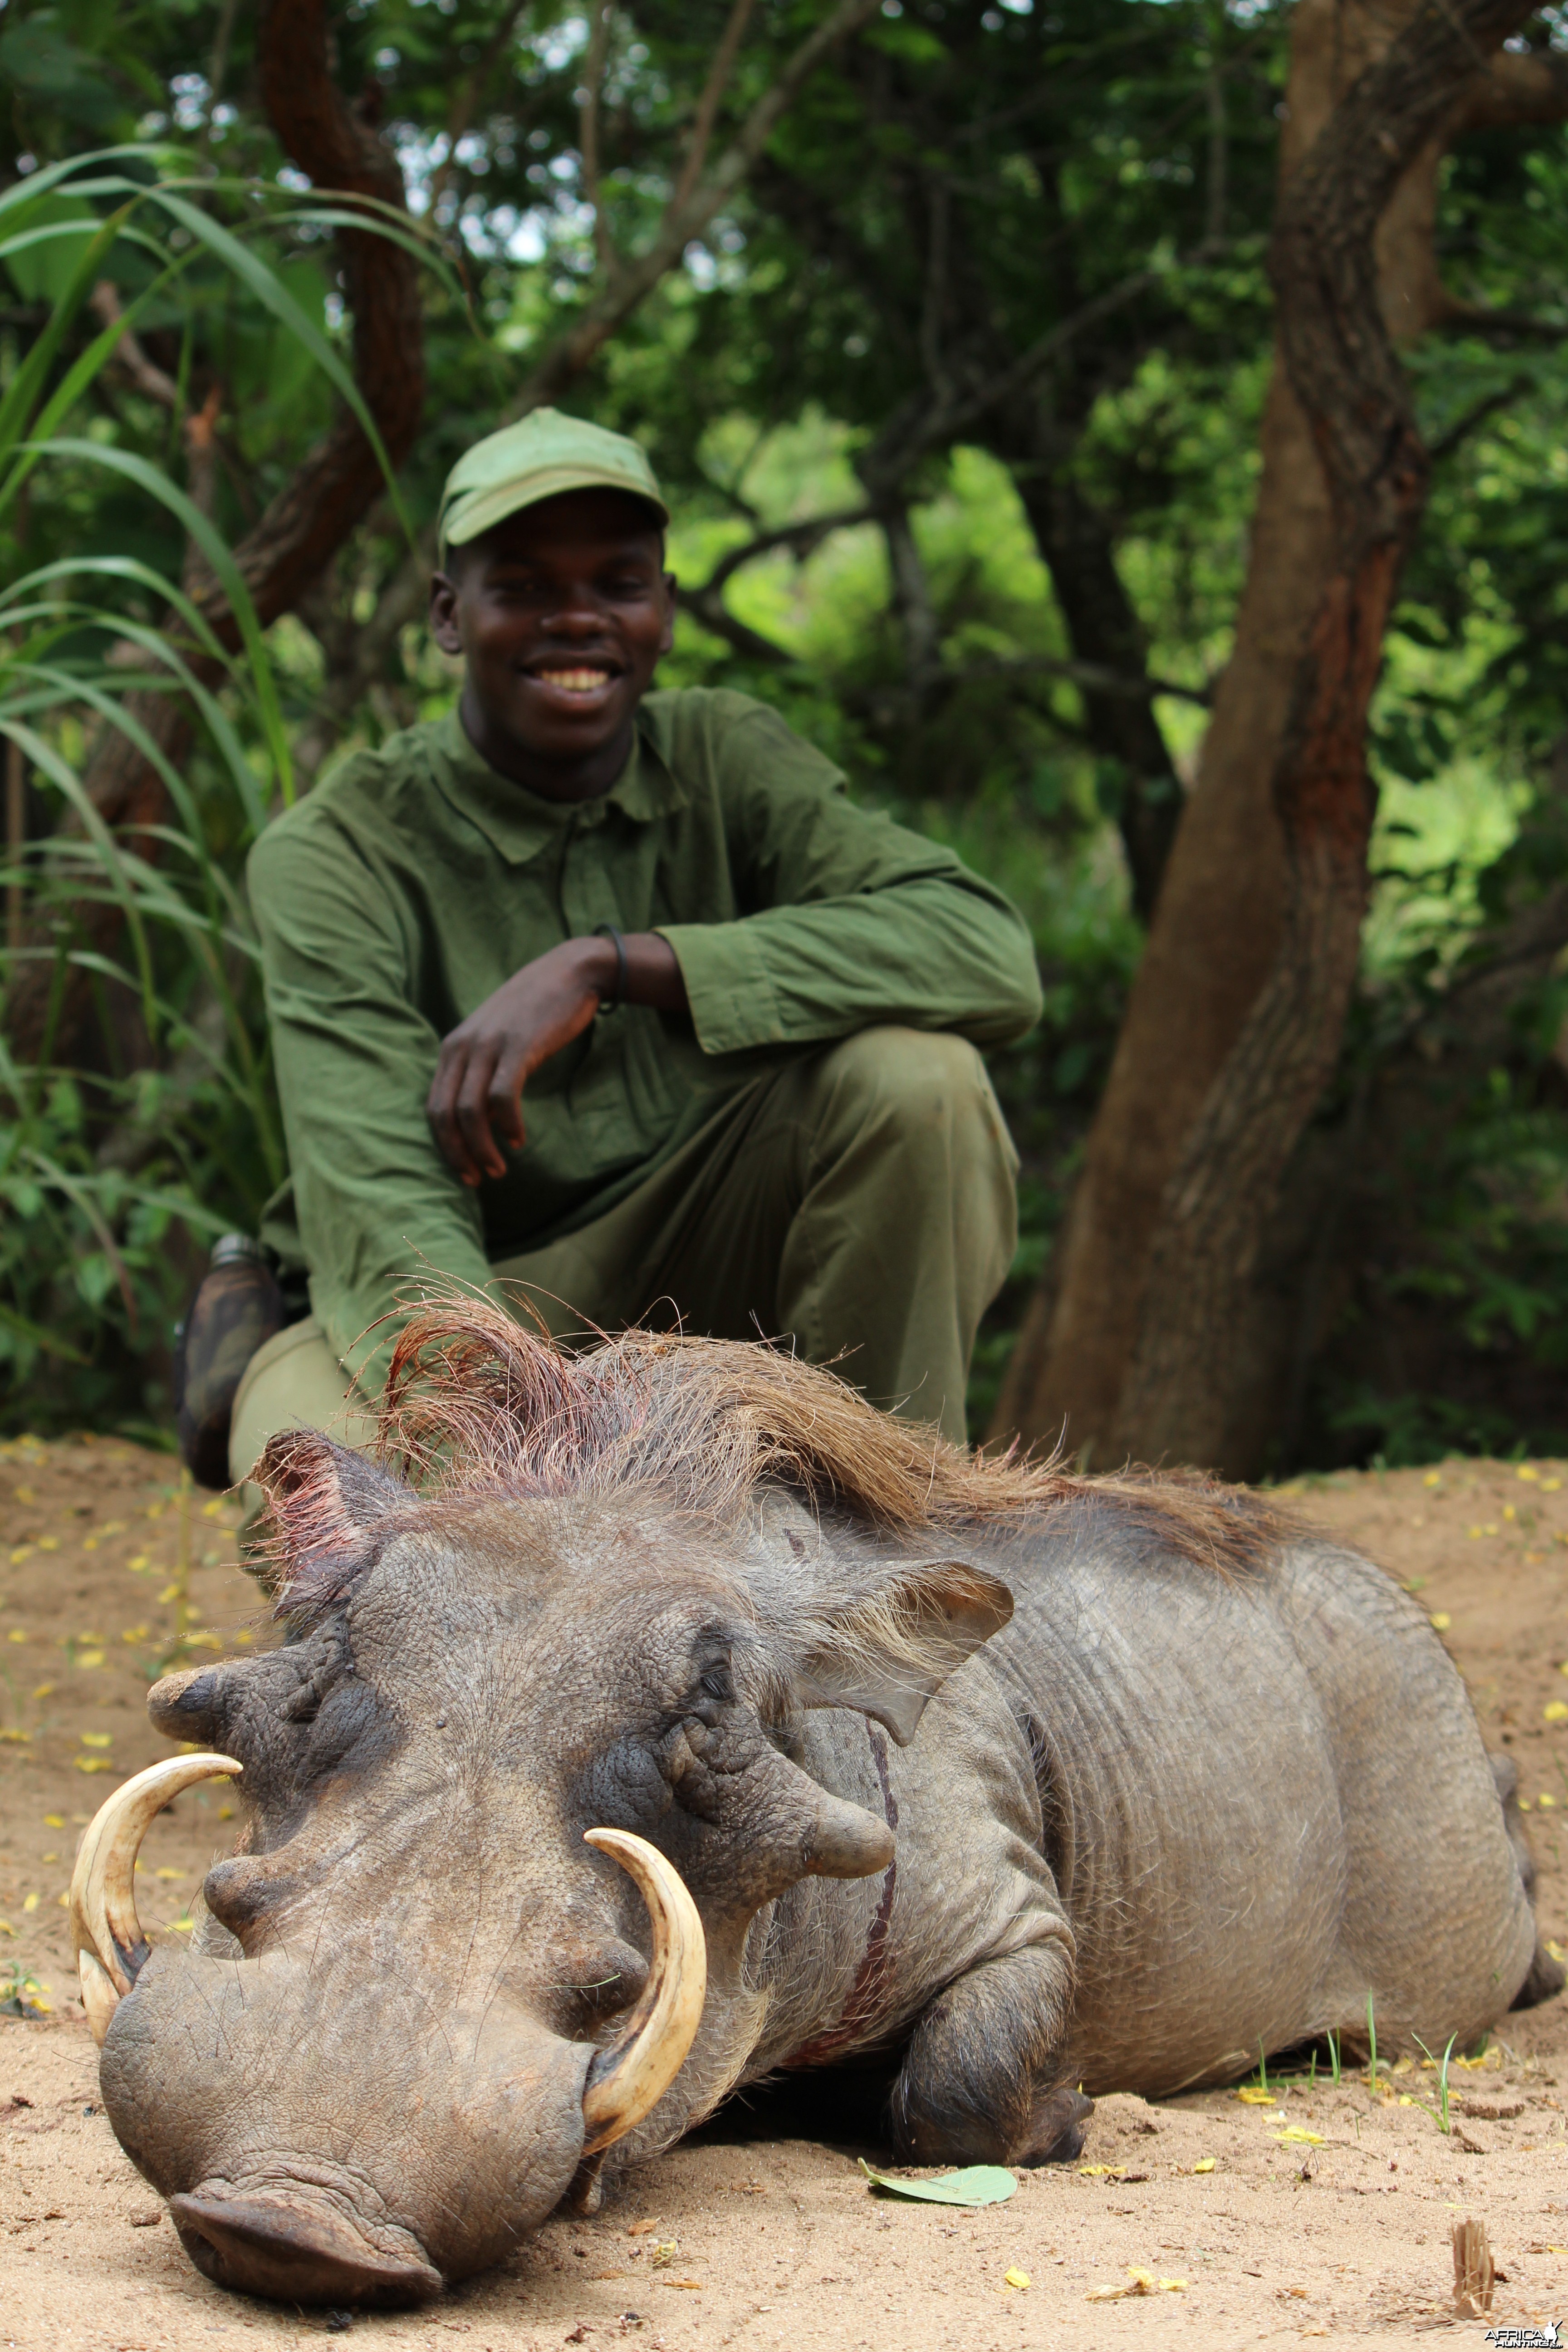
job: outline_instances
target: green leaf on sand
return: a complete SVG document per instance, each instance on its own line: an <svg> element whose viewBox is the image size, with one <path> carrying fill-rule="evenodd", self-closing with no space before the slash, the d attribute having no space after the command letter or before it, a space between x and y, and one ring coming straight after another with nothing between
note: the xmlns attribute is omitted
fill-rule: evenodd
<svg viewBox="0 0 1568 2352"><path fill-rule="evenodd" d="M993 2165L974 2166L931 2179L903 2179L876 2170L860 2159L860 2166L874 2191L915 2200L973 2208L1002 2202L1015 2195L1017 2184L1015 2175L1007 2168Z"/></svg>

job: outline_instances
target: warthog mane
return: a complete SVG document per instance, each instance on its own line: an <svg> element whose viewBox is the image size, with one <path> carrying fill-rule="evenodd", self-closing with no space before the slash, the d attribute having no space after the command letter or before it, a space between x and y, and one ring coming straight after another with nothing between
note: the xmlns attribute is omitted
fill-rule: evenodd
<svg viewBox="0 0 1568 2352"><path fill-rule="evenodd" d="M1128 1533L1233 1577L1260 1566L1287 1532L1280 1516L1254 1495L1201 1476L1129 1468L1091 1477L1064 1468L1061 1454L967 1452L926 1425L879 1411L838 1376L776 1347L633 1329L576 1352L483 1298L446 1296L423 1300L398 1337L382 1402L374 1454L347 1472L356 1490L352 1516L341 1505L344 1456L311 1431L274 1437L255 1473L274 1507L264 1545L280 1612L294 1617L331 1603L388 1538L462 1507L497 1500L637 1501L720 1531L738 1527L766 1488L795 1493L815 1511L842 1515L871 1535L920 1545L1005 1530L1073 1502L1113 1509Z"/></svg>

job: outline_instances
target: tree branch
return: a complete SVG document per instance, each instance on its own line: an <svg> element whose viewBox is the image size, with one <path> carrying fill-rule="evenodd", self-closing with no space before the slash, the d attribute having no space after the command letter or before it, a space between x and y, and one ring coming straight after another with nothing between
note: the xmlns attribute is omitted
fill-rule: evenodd
<svg viewBox="0 0 1568 2352"><path fill-rule="evenodd" d="M624 264L614 284L606 287L542 358L508 413L515 419L552 400L594 361L602 348L740 187L801 88L837 45L850 37L876 13L881 0L839 0L839 5L794 54L709 173L679 205L671 200L646 252Z"/></svg>
<svg viewBox="0 0 1568 2352"><path fill-rule="evenodd" d="M178 406L178 394L174 380L151 360L132 330L124 329L114 350L114 359L143 395L171 413ZM118 290L110 279L99 280L89 297L89 307L104 327L112 327L123 315Z"/></svg>
<svg viewBox="0 0 1568 2352"><path fill-rule="evenodd" d="M1489 416L1508 405L1530 387L1531 379L1520 377L1483 398L1438 437L1428 445L1428 456L1434 467L1447 457Z"/></svg>
<svg viewBox="0 0 1568 2352"><path fill-rule="evenodd" d="M599 133L600 110L612 13L611 0L595 0L584 67L584 84L580 113L580 146L584 198L592 206L595 253L607 282L613 285L621 267L603 205Z"/></svg>
<svg viewBox="0 0 1568 2352"><path fill-rule="evenodd" d="M696 185L705 162L717 113L739 52L751 15L752 0L735 0L698 105L688 152L670 203L677 212L688 202Z"/></svg>
<svg viewBox="0 0 1568 2352"><path fill-rule="evenodd" d="M879 511L868 504L828 511L823 515L762 532L724 554L702 585L682 594L704 596L717 593L738 571L759 557L780 547L790 547L799 557L808 555L832 532L877 520Z"/></svg>
<svg viewBox="0 0 1568 2352"><path fill-rule="evenodd" d="M1131 702L1149 702L1161 698L1175 698L1205 708L1213 707L1214 687L1194 688L1164 677L1127 674L1093 662L1040 655L1027 655L944 668L938 675L938 683L957 684L985 677L1034 673L1058 677L1095 693Z"/></svg>
<svg viewBox="0 0 1568 2352"><path fill-rule="evenodd" d="M473 119L482 89L506 47L527 5L527 0L512 0L486 49L460 88L449 111L446 130L447 152L431 183L428 199L429 214L433 219L455 172L457 149Z"/></svg>
<svg viewBox="0 0 1568 2352"><path fill-rule="evenodd" d="M1556 50L1498 51L1489 61L1462 100L1453 135L1470 131L1557 123L1568 119L1568 57Z"/></svg>
<svg viewBox="0 0 1568 2352"><path fill-rule="evenodd" d="M1441 315L1433 322L1439 331L1455 334L1469 333L1506 342L1521 338L1533 341L1556 341L1568 337L1568 320L1552 320L1531 312L1499 307L1468 304L1453 297L1445 305Z"/></svg>
<svg viewBox="0 0 1568 2352"><path fill-rule="evenodd" d="M794 665L800 658L785 647L748 626L731 613L717 592L711 593L705 587L681 596L681 606L704 628L725 642L747 658L775 667Z"/></svg>

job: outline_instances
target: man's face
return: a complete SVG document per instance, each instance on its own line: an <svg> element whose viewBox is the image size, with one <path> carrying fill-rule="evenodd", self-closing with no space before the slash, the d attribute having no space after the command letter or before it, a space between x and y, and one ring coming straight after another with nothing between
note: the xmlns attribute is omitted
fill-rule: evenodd
<svg viewBox="0 0 1568 2352"><path fill-rule="evenodd" d="M672 640L676 583L662 571L659 530L648 509L635 497L611 489L569 491L524 509L455 552L450 572L435 576L431 609L432 630L444 652L463 656L467 667L464 715L471 736L492 762L532 782L534 769L560 772L563 782L581 762L592 768L629 732L637 707Z"/></svg>

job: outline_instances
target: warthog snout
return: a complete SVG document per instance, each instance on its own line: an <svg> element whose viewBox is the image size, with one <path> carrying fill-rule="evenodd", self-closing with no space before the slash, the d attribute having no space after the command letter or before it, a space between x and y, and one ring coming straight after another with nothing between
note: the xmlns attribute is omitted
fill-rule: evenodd
<svg viewBox="0 0 1568 2352"><path fill-rule="evenodd" d="M308 2186L241 2194L220 2183L207 2183L195 2192L173 2197L170 2211L185 2249L200 2272L219 2285L283 2301L361 2306L403 2306L439 2293L443 2280L410 2231L392 2226L369 2234L354 2217L340 2210L322 2191Z"/></svg>

